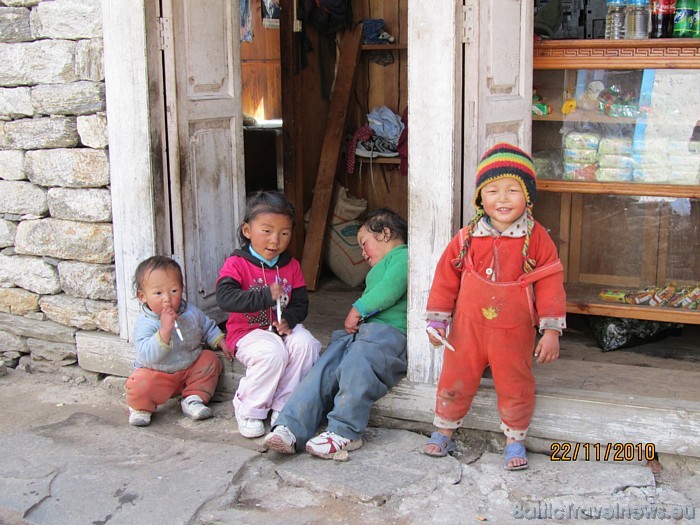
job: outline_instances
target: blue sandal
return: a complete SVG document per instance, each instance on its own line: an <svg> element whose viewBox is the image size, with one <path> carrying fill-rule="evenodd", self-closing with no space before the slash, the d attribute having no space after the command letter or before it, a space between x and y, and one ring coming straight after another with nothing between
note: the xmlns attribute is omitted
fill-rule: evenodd
<svg viewBox="0 0 700 525"><path fill-rule="evenodd" d="M506 445L503 452L504 458L503 465L505 469L510 471L523 470L528 468L526 449L521 441L516 441ZM511 467L507 466L509 461L518 458L523 459L527 462L525 464Z"/></svg>
<svg viewBox="0 0 700 525"><path fill-rule="evenodd" d="M444 457L456 450L456 443L454 439L449 438L440 432L433 432L423 449L423 454L433 457ZM429 445L435 445L439 447L439 452L428 452L425 447Z"/></svg>

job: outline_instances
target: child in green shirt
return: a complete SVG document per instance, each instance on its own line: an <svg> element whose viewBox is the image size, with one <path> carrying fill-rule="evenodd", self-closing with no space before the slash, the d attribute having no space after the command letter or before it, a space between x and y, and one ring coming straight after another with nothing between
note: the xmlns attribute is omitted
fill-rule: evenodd
<svg viewBox="0 0 700 525"><path fill-rule="evenodd" d="M280 413L271 432L265 437L264 448L291 455L304 447L312 455L329 459L339 450L353 451L363 446L362 435L367 425L373 403L385 395L405 375L407 367L406 352L407 271L408 267L407 224L401 217L388 209L380 209L364 215L358 234L358 242L363 250L363 256L372 268L367 275L365 292L353 305L345 320L344 330L335 331L326 350L298 386ZM329 420L327 430L310 440L325 417Z"/></svg>

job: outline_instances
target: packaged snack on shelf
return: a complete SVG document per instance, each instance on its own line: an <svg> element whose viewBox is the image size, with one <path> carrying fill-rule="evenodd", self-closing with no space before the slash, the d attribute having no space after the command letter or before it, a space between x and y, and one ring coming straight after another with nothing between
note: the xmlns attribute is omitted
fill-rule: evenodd
<svg viewBox="0 0 700 525"><path fill-rule="evenodd" d="M632 157L624 155L614 154L599 154L598 159L598 165L602 168L610 168L627 169L631 173L631 169L635 166Z"/></svg>
<svg viewBox="0 0 700 525"><path fill-rule="evenodd" d="M628 302L632 304L650 304L654 296L656 289L652 287L635 291L631 291L627 293Z"/></svg>
<svg viewBox="0 0 700 525"><path fill-rule="evenodd" d="M669 154L668 159L671 169L679 169L685 171L693 171L697 172L700 168L700 155L694 154L686 154L682 155L674 154Z"/></svg>
<svg viewBox="0 0 700 525"><path fill-rule="evenodd" d="M546 103L542 102L535 102L533 101L531 110L533 115L547 115L552 113L552 108L551 104Z"/></svg>
<svg viewBox="0 0 700 525"><path fill-rule="evenodd" d="M632 176L632 181L640 183L665 183L668 179L668 169L664 168L634 168Z"/></svg>
<svg viewBox="0 0 700 525"><path fill-rule="evenodd" d="M611 302L662 307L667 307L691 309L697 309L700 303L700 284L683 286L678 286L673 282L664 286L658 287L650 287L638 290L603 290L599 293L599 297L606 302Z"/></svg>
<svg viewBox="0 0 700 525"><path fill-rule="evenodd" d="M565 162L564 165L564 172L562 178L563 180L580 181L595 181L596 163L588 164Z"/></svg>
<svg viewBox="0 0 700 525"><path fill-rule="evenodd" d="M615 182L622 181L627 182L632 180L632 170L629 168L611 168L599 167L596 171L595 177L597 181L606 182Z"/></svg>
<svg viewBox="0 0 700 525"><path fill-rule="evenodd" d="M581 149L597 149L600 141L600 134L589 132L582 132L572 131L567 134L564 140L564 144L566 148Z"/></svg>
<svg viewBox="0 0 700 525"><path fill-rule="evenodd" d="M616 117L623 117L636 118L639 113L639 103L637 93L630 90L624 91L613 85L599 93L598 97L599 105L599 111L607 116Z"/></svg>
<svg viewBox="0 0 700 525"><path fill-rule="evenodd" d="M579 148L566 148L564 151L564 162L581 163L589 164L591 163L595 163L597 159L597 149Z"/></svg>
<svg viewBox="0 0 700 525"><path fill-rule="evenodd" d="M636 169L659 168L667 168L668 166L667 158L665 153L653 154L634 152L632 157L634 162L634 166Z"/></svg>
<svg viewBox="0 0 700 525"><path fill-rule="evenodd" d="M649 301L649 306L655 306L659 307L666 306L670 299L674 296L676 292L676 288L675 283L671 283L657 290Z"/></svg>
<svg viewBox="0 0 700 525"><path fill-rule="evenodd" d="M607 302L627 303L628 301L626 292L621 290L604 290L599 293L599 297L603 300Z"/></svg>
<svg viewBox="0 0 700 525"><path fill-rule="evenodd" d="M563 168L561 150L554 149L550 149L533 153L533 162L537 175L537 179L562 180Z"/></svg>
<svg viewBox="0 0 700 525"><path fill-rule="evenodd" d="M608 154L631 155L632 151L632 139L620 137L602 137L598 149L599 154Z"/></svg>
<svg viewBox="0 0 700 525"><path fill-rule="evenodd" d="M700 181L700 175L697 170L688 170L690 171L675 169L671 169L667 175L667 181L669 184L690 185L697 185Z"/></svg>

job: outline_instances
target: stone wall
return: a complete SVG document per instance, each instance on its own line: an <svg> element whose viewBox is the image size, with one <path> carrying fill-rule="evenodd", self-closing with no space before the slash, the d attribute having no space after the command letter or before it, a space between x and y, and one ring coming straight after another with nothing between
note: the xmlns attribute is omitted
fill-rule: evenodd
<svg viewBox="0 0 700 525"><path fill-rule="evenodd" d="M0 0L0 358L9 366L35 371L62 372L70 377L75 375L77 367L76 334L83 329L118 334L111 202L106 129L101 7L99 0Z"/></svg>

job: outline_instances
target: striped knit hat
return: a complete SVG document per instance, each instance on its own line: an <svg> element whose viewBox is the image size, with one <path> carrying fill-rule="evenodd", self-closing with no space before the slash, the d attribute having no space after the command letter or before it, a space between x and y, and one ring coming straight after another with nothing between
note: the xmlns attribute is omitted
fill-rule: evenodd
<svg viewBox="0 0 700 525"><path fill-rule="evenodd" d="M528 206L532 206L536 198L536 175L532 159L529 155L517 147L506 143L499 143L490 148L483 156L477 168L476 190L474 200L474 205L478 210L482 205L480 192L485 185L496 180L507 177L511 177L519 180L523 188Z"/></svg>

